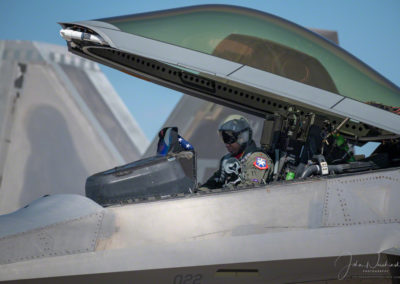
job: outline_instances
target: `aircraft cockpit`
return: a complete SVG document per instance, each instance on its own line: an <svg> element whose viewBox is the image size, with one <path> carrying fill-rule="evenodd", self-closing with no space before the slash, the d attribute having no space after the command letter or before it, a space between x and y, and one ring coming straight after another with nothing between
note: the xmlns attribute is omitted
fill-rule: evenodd
<svg viewBox="0 0 400 284"><path fill-rule="evenodd" d="M400 166L400 149L398 141L399 137L395 135L389 140L385 137L370 137L369 141L381 141L381 145L370 156L356 155L353 150L354 146L365 144L367 140L361 138L357 140L353 137L344 134L340 131L350 119L346 118L334 127L329 121L318 118L315 114L303 113L293 107L284 112L268 115L264 120L260 143L262 150L272 158L274 171L272 176L262 185L255 183L251 185L231 184L227 182L222 188L206 192L216 192L258 188L262 186L270 186L276 183L304 181L309 179L332 178L342 175L352 175L364 172ZM199 190L200 184L197 179L197 160L196 152L192 145L178 134L178 127L170 127L160 130L157 152L153 157L147 158L96 174L88 178L86 184L86 195L101 205L106 206L117 204L131 203L196 195L205 193Z"/></svg>
<svg viewBox="0 0 400 284"><path fill-rule="evenodd" d="M330 177L343 174L349 174L400 166L400 89L362 62L332 42L304 28L272 15L246 8L223 5L203 5L162 11L72 23L62 23L61 35L65 38L71 52L117 69L129 74L182 92L186 94L217 103L260 117L264 121L260 143L264 150L274 160L274 174L270 183L320 177ZM103 175L125 176L121 173L133 173L132 168L139 167L143 173L148 170L150 187L154 180L155 167L165 169L157 172L166 179L165 188L183 188L181 192L170 191L172 195L196 192L196 161L194 152L183 151L136 162L108 171ZM351 150L353 146L361 146L370 141L382 143L370 157L356 156ZM146 197L144 194L125 198L110 197L111 202L125 202ZM159 193L157 199L170 194ZM179 180L179 186L172 186L175 180ZM143 175L137 173L137 178L143 180ZM162 168L171 160L170 167ZM173 175L171 169L177 170ZM141 188L146 188L139 182Z"/></svg>

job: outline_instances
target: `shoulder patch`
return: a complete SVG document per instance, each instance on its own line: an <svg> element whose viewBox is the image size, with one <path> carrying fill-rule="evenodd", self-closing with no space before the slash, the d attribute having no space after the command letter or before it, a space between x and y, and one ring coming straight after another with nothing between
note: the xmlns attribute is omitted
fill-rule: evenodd
<svg viewBox="0 0 400 284"><path fill-rule="evenodd" d="M257 168L261 170L263 170L268 169L269 165L268 167L267 159L262 157L256 157L254 162L253 165Z"/></svg>

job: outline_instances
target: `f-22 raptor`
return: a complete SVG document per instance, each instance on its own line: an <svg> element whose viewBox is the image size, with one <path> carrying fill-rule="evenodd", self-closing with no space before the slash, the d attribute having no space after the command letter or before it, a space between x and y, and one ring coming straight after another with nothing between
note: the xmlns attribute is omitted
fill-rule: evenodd
<svg viewBox="0 0 400 284"><path fill-rule="evenodd" d="M27 283L41 283L92 282L197 284L202 283L322 283L395 282L399 275L400 235L400 145L400 89L353 56L331 42L295 24L269 14L241 7L221 5L205 5L88 21L62 23L61 35L66 41L70 52L163 86L264 118L263 134L260 143L274 160L274 178L269 184L242 188L225 188L196 193L195 156L183 151L167 157L153 157L101 173L88 179L89 198L75 195L56 195L44 197L11 214L0 216L0 280ZM370 141L381 143L370 157L355 157L339 145L362 145ZM175 171L167 182L160 181L162 176L150 173L169 173ZM130 183L122 188L123 180L128 178Z"/></svg>

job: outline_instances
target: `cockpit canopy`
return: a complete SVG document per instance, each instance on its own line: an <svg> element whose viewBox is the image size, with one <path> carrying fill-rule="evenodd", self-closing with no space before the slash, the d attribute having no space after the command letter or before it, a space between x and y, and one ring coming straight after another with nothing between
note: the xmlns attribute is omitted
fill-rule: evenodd
<svg viewBox="0 0 400 284"><path fill-rule="evenodd" d="M109 23L124 32L164 42L215 56L246 65L316 87L395 112L400 105L400 89L381 76L366 65L333 43L297 25L272 15L258 11L241 7L221 5L204 5L110 18L96 20Z"/></svg>

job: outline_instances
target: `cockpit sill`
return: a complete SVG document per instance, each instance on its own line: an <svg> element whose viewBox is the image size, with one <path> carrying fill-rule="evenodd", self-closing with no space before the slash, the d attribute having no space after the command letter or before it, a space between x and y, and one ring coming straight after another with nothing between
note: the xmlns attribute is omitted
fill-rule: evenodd
<svg viewBox="0 0 400 284"><path fill-rule="evenodd" d="M186 192L188 193L181 193L174 195L152 196L144 198L133 198L122 201L119 200L114 202L112 200L107 204L101 205L104 207L117 207L156 202L166 202L190 198L199 198L203 197L239 193L237 192L254 191L262 190L272 194L275 191L282 191L291 190L294 186L314 183L325 182L353 183L356 181L361 181L369 175L373 174L373 177L367 178L370 180L385 178L385 174L400 171L400 167L394 167L390 168L350 173L345 173L338 175L312 176L305 179L283 180L273 181L263 185L257 184L250 186L240 187L228 187L215 189L211 189L208 191L198 191L194 193ZM325 186L320 188L325 190ZM350 181L346 180L353 177ZM395 181L400 182L400 179Z"/></svg>

